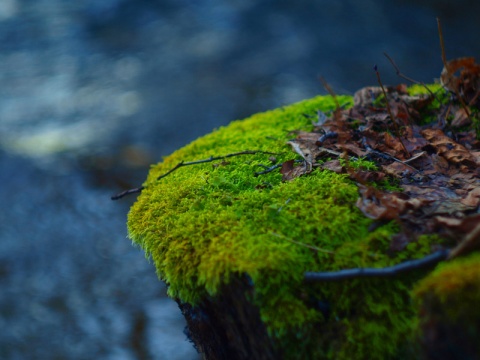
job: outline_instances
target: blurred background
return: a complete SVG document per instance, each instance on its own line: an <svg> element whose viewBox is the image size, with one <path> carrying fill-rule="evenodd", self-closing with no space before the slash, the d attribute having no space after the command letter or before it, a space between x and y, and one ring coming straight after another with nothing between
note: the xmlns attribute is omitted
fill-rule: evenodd
<svg viewBox="0 0 480 360"><path fill-rule="evenodd" d="M362 86L377 85L373 65L378 64L384 84L402 83L382 52L390 54L404 73L420 81L433 82L442 69L436 19L438 15L442 21L448 58L478 55L480 49L478 16L480 1L377 0L351 1L303 0L75 0L0 0L0 197L3 203L0 213L0 359L197 359L196 353L183 333L184 323L176 304L165 296L165 286L157 279L153 267L126 237L126 215L136 195L113 203L110 195L142 183L151 164L194 139L237 118L326 93L317 77L322 75L338 94L351 94Z"/></svg>

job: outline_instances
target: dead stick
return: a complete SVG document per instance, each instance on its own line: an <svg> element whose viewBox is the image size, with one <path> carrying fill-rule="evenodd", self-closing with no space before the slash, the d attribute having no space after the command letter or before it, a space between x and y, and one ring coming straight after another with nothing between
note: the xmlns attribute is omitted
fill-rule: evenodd
<svg viewBox="0 0 480 360"><path fill-rule="evenodd" d="M441 49L441 56L443 64L447 71L448 72L449 71L446 56L444 42L440 19L437 16L436 21L437 19L437 25L440 43Z"/></svg>
<svg viewBox="0 0 480 360"><path fill-rule="evenodd" d="M338 110L341 108L336 95L332 88L330 86L322 76L320 76L319 79L321 82L323 86L332 97L334 101L336 106L336 110Z"/></svg>
<svg viewBox="0 0 480 360"><path fill-rule="evenodd" d="M255 150L246 150L244 151L238 152L216 157L212 156L210 158L188 162L181 161L173 168L164 174L159 176L156 180L159 180L167 176L173 172L181 167L186 166L193 165L210 162L217 160L220 160L236 156L245 155L252 155L260 153L262 154L277 155L281 154L277 153L265 151Z"/></svg>
<svg viewBox="0 0 480 360"><path fill-rule="evenodd" d="M112 200L117 200L122 198L128 195L136 193L139 193L145 188L142 186L138 188L133 188L122 192L112 196L111 199Z"/></svg>
<svg viewBox="0 0 480 360"><path fill-rule="evenodd" d="M167 176L183 166L187 166L210 162L217 160L220 160L236 156L245 155L263 154L276 155L280 155L279 153L257 150L246 150L239 152L233 153L221 156L212 156L206 159L198 160L187 162L181 161L174 167L165 173L156 178L157 181ZM122 192L111 197L112 200L117 200L122 198L128 195L136 193L140 193L147 186L141 186L141 187L130 189Z"/></svg>
<svg viewBox="0 0 480 360"><path fill-rule="evenodd" d="M422 85L430 94L432 96L438 101L439 101L435 94L427 87L425 83L414 80L414 79L407 76L402 73L397 65L391 57L385 52L384 51L384 55L390 62L395 69L397 75L402 78L415 84Z"/></svg>
<svg viewBox="0 0 480 360"><path fill-rule="evenodd" d="M419 269L430 267L441 261L446 260L449 254L449 250L440 250L421 259L410 260L390 267L382 268L361 268L347 269L338 271L326 272L305 272L304 277L304 281L310 283L314 282L337 281L354 278L371 277L376 278L393 277L403 273Z"/></svg>

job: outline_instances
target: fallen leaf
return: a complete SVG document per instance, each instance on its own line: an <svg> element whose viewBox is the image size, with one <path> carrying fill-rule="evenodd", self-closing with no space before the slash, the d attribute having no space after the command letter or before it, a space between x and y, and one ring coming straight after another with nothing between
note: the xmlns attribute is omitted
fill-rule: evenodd
<svg viewBox="0 0 480 360"><path fill-rule="evenodd" d="M280 172L283 175L282 178L283 181L289 181L294 179L295 178L311 172L311 168L309 171L305 163L304 164L295 166L295 160L290 160L283 163Z"/></svg>
<svg viewBox="0 0 480 360"><path fill-rule="evenodd" d="M327 161L319 166L321 166L321 168L332 171L336 173L343 173L344 171L344 169L339 160L329 160L331 161Z"/></svg>
<svg viewBox="0 0 480 360"><path fill-rule="evenodd" d="M468 239L468 245L457 251L462 254L480 241L473 232L476 225L469 220L480 207L480 142L477 138L477 129L472 126L472 114L478 113L480 103L479 80L480 68L472 58L451 60L448 64L448 69L442 72L442 80L445 87L457 95L445 105L440 105L433 114L429 106L436 97L432 95L409 96L405 85L386 87L386 99L381 87L365 87L354 94L354 106L346 110L338 108L329 116L320 112L313 132L297 132L297 138L288 143L304 162L297 166L293 161L282 164L283 179L287 181L310 172L316 167L338 173L345 173L358 184L359 196L356 205L366 216L379 222L396 221L400 227L399 233L392 237L391 251L399 251L422 234L437 233L445 237ZM354 169L349 162L359 158L364 158L374 162L378 170ZM376 185L387 178L395 178L402 191L394 192L383 190ZM433 121L429 124L424 124L426 110ZM464 106L477 106L475 112ZM391 112L386 110L387 101ZM452 122L446 121L453 116Z"/></svg>
<svg viewBox="0 0 480 360"><path fill-rule="evenodd" d="M465 103L471 106L479 106L480 102L479 92L480 90L480 65L476 64L474 57L462 57L464 58L459 58L448 61L445 67L443 68L440 79L443 86L454 94L461 96ZM458 76L455 74L458 72Z"/></svg>
<svg viewBox="0 0 480 360"><path fill-rule="evenodd" d="M465 147L457 143L452 139L444 134L442 130L433 128L429 128L422 131L421 133L430 144L437 150L437 154L443 157L448 161L454 164L463 164L467 166L475 166L476 162L475 159Z"/></svg>
<svg viewBox="0 0 480 360"><path fill-rule="evenodd" d="M472 189L465 198L461 200L461 203L467 206L476 207L478 207L480 203L480 187L475 187L477 188Z"/></svg>
<svg viewBox="0 0 480 360"><path fill-rule="evenodd" d="M472 122L469 116L469 115L464 108L460 108L455 111L453 120L451 122L451 126L455 128L458 128L468 126L472 124Z"/></svg>

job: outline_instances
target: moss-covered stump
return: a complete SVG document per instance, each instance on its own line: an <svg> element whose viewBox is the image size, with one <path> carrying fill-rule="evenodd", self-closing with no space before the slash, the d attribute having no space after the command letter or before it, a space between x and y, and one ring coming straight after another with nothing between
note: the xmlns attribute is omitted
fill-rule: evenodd
<svg viewBox="0 0 480 360"><path fill-rule="evenodd" d="M414 297L419 307L419 321L420 340L425 358L441 360L445 359L472 360L480 358L480 254L474 254L464 259L459 259L440 266L430 275L420 282L414 289Z"/></svg>
<svg viewBox="0 0 480 360"><path fill-rule="evenodd" d="M191 338L206 359L378 359L415 358L418 354L413 338L416 316L410 295L413 285L427 273L419 270L391 279L352 279L336 282L305 284L303 278L306 271L331 271L349 268L390 266L409 259L420 258L431 252L432 237L422 237L395 254L388 253L392 234L398 230L394 222L372 225L373 221L364 216L355 205L358 197L358 188L346 175L318 169L305 176L284 182L278 170L254 176L258 172L296 157L286 142L292 137L291 130L310 130L319 110L328 112L334 109L335 103L331 97L317 97L294 105L260 114L219 129L177 151L152 168L137 202L133 205L128 218L129 235L154 261L160 278L168 284L168 294L178 302L187 320ZM178 164L202 159L209 160L189 166L183 166L163 177ZM353 103L352 97L337 97L340 104L348 106ZM248 151L244 154L208 161L212 158Z"/></svg>

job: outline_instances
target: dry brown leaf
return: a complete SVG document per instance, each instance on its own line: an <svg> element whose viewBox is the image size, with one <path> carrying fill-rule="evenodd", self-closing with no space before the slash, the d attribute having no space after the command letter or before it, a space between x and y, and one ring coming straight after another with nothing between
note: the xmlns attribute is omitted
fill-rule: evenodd
<svg viewBox="0 0 480 360"><path fill-rule="evenodd" d="M395 157L399 158L400 159L404 159L406 154L404 152L404 147L400 139L391 135L389 132L385 132L384 135L384 141L386 146L393 150L393 151L396 155Z"/></svg>
<svg viewBox="0 0 480 360"><path fill-rule="evenodd" d="M360 196L356 206L368 217L382 222L394 220L400 224L401 231L392 238L391 250L400 250L421 234L438 233L444 236L468 238L468 244L478 243L477 236L472 233L474 226L465 231L467 219L480 208L480 141L476 139L475 129L468 129L471 119L469 111L457 101L441 107L437 115L438 121L430 126L420 125L420 114L434 97L429 95L409 96L405 85L386 88L388 103L391 109L392 119L386 108L377 106L378 100L385 104L382 88L378 87L367 87L355 92L353 107L347 110L338 109L329 117L322 113L321 121L316 123L315 131L310 133L299 132L297 138L289 143L295 152L305 160L305 164L295 166L294 161L284 163L282 170L284 180L290 180L310 171L308 164L339 173L346 173L358 184ZM455 90L468 101L480 104L478 86L478 66L471 60L458 59L449 63L449 74L443 73L443 80L449 83L450 89ZM388 192L368 185L377 183L388 176L398 179L403 192ZM358 158L364 157L375 162L380 171L369 171L350 167L351 156ZM447 125L445 119L447 115L454 115L450 127L444 132L442 127ZM473 246L469 245L462 248L461 253Z"/></svg>
<svg viewBox="0 0 480 360"><path fill-rule="evenodd" d="M462 164L468 166L475 166L476 160L465 147L459 144L449 137L444 134L442 130L438 129L428 128L429 129L424 129L421 133L430 144L437 150L437 154L443 157L448 161L452 163L457 165Z"/></svg>
<svg viewBox="0 0 480 360"><path fill-rule="evenodd" d="M461 203L467 206L476 207L478 207L480 203L480 187L475 187L477 188L472 189L465 198L461 200Z"/></svg>
<svg viewBox="0 0 480 360"><path fill-rule="evenodd" d="M321 168L332 171L336 173L343 173L344 171L344 169L339 160L331 160L329 161L324 162L326 163L321 164Z"/></svg>
<svg viewBox="0 0 480 360"><path fill-rule="evenodd" d="M359 191L361 196L357 201L357 206L364 214L366 216L372 219L379 220L391 220L399 218L402 215L408 210L413 210L418 208L424 204L427 200L413 199L409 198L407 194L395 192L390 193L381 191L372 187L367 187L359 184Z"/></svg>
<svg viewBox="0 0 480 360"><path fill-rule="evenodd" d="M283 181L288 181L293 180L293 179L308 173L311 172L311 168L310 171L305 163L300 165L295 166L295 160L290 160L283 163L280 172L283 175L282 178Z"/></svg>
<svg viewBox="0 0 480 360"><path fill-rule="evenodd" d="M450 91L461 96L466 104L478 106L480 101L479 93L480 89L480 65L476 64L474 57L465 57L463 58L459 58L448 61L441 74L441 84ZM459 75L455 76L458 71Z"/></svg>
<svg viewBox="0 0 480 360"><path fill-rule="evenodd" d="M454 117L451 123L451 126L455 128L463 127L468 126L472 124L472 122L469 116L464 108L458 108L454 113Z"/></svg>
<svg viewBox="0 0 480 360"><path fill-rule="evenodd" d="M376 171L371 171L355 170L349 169L349 174L352 179L361 184L365 184L378 182L384 179L386 175L385 173Z"/></svg>

